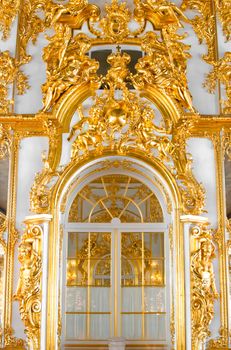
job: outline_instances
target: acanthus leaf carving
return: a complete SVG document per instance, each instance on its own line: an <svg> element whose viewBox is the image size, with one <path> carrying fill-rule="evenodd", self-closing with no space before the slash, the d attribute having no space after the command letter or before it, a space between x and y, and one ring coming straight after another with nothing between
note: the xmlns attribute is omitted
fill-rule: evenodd
<svg viewBox="0 0 231 350"><path fill-rule="evenodd" d="M15 18L18 13L20 5L20 0L3 0L1 1L0 12L0 29L3 33L2 37L4 41L5 40L9 38L9 35L12 24Z"/></svg>
<svg viewBox="0 0 231 350"><path fill-rule="evenodd" d="M5 114L9 112L11 106L14 102L8 99L8 86L16 80L16 83L18 94L23 94L28 87L29 89L27 78L24 74L20 69L20 64L16 59L11 56L9 51L0 52L0 97L0 113Z"/></svg>
<svg viewBox="0 0 231 350"><path fill-rule="evenodd" d="M5 327L4 330L4 341L6 348L13 349L25 349L25 345L26 345L24 340L20 338L16 338L14 335L14 331L12 327Z"/></svg>
<svg viewBox="0 0 231 350"><path fill-rule="evenodd" d="M231 112L231 86L230 82L231 78L231 52L225 52L224 56L216 61L212 61L211 63L213 66L212 70L209 72L206 78L204 85L210 93L215 93L216 85L217 85L217 81L221 81L219 82L224 85L225 90L227 99L226 100L222 100L221 102L223 106L223 113L226 114L230 114Z"/></svg>

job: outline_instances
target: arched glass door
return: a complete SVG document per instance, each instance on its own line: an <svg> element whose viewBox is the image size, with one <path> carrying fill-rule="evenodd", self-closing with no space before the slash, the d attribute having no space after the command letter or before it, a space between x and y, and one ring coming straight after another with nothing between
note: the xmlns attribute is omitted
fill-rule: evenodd
<svg viewBox="0 0 231 350"><path fill-rule="evenodd" d="M63 291L64 300L63 307L63 344L79 345L91 342L106 342L111 336L123 336L131 343L167 344L169 339L169 317L168 280L166 276L166 266L168 266L168 257L166 253L166 226L163 222L163 216L162 209L156 196L145 184L136 179L129 176L112 174L104 176L94 180L88 184L77 194L72 203L68 217L68 223L65 228L66 245L64 249L66 253L64 268L65 287Z"/></svg>

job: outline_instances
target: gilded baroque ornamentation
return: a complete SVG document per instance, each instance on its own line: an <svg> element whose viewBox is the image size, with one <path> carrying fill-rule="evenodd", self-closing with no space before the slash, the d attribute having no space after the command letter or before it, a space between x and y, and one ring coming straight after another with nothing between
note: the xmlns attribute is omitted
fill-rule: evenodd
<svg viewBox="0 0 231 350"><path fill-rule="evenodd" d="M11 350L13 348L18 349L25 349L25 341L22 339L14 337L14 330L10 327L5 327L4 332L4 342L7 350L8 346Z"/></svg>
<svg viewBox="0 0 231 350"><path fill-rule="evenodd" d="M23 94L27 88L29 88L28 81L27 83L27 78L24 74L20 69L20 65L18 61L14 58L10 56L10 51L4 51L0 53L0 113L5 114L9 112L10 107L13 103L13 100L8 100L8 86L16 80L16 83L18 94Z"/></svg>
<svg viewBox="0 0 231 350"><path fill-rule="evenodd" d="M217 12L221 23L223 28L223 32L225 36L227 41L231 39L231 20L230 1L228 0L215 0Z"/></svg>
<svg viewBox="0 0 231 350"><path fill-rule="evenodd" d="M221 140L221 144L223 156L223 160L225 155L226 153L229 159L230 161L231 159L231 134L230 132L226 132L222 134Z"/></svg>
<svg viewBox="0 0 231 350"><path fill-rule="evenodd" d="M207 54L202 57L208 64L216 59L215 50L215 26L216 28L215 16L213 12L212 0L183 0L181 6L182 10L191 9L196 10L199 14L194 17L191 21L194 30L198 38L200 44L206 43L207 47Z"/></svg>
<svg viewBox="0 0 231 350"><path fill-rule="evenodd" d="M7 217L3 214L0 212L0 243L2 246L5 252L6 252L7 248L7 244L5 239L4 236L4 232L6 231L7 225Z"/></svg>
<svg viewBox="0 0 231 350"><path fill-rule="evenodd" d="M231 82L230 84L231 78L231 52L226 52L223 57L218 60L219 61L214 61L210 62L213 66L213 68L209 74L207 76L204 85L208 90L210 93L214 93L216 88L217 82L217 81L221 81L219 82L224 85L226 93L227 99L228 100L222 101L221 101L223 105L223 113L226 114L230 114L231 112Z"/></svg>
<svg viewBox="0 0 231 350"><path fill-rule="evenodd" d="M89 58L86 53L91 46L89 38L84 34L77 34L73 39L71 36L71 32L70 28L61 24L56 24L55 28L56 32L55 35L49 38L50 43L44 50L43 58L47 65L47 81L42 88L44 98L43 102L44 106L43 111L49 110L59 99L64 92L72 86L97 80L96 73L99 67L99 63L96 61Z"/></svg>
<svg viewBox="0 0 231 350"><path fill-rule="evenodd" d="M31 187L30 198L31 210L38 213L45 213L49 212L50 208L50 200L51 192L49 187L48 186L49 182L54 178L60 175L58 171L53 171L45 154L44 152L42 155L42 160L44 164L44 167L41 172L36 174L32 188Z"/></svg>
<svg viewBox="0 0 231 350"><path fill-rule="evenodd" d="M4 128L3 124L0 124L0 159L5 159L9 157L9 152L11 144L11 140L10 135L8 130Z"/></svg>
<svg viewBox="0 0 231 350"><path fill-rule="evenodd" d="M3 0L1 1L0 10L0 29L3 33L2 37L4 40L8 39L11 27L12 24L19 10L20 2L20 0Z"/></svg>
<svg viewBox="0 0 231 350"><path fill-rule="evenodd" d="M196 350L200 348L210 334L209 326L214 316L214 302L219 296L216 287L212 261L215 256L215 246L213 242L212 230L207 227L207 224L202 224L192 228L191 233L193 246L197 248L191 252L191 291L192 307L191 305L192 313L192 349Z"/></svg>
<svg viewBox="0 0 231 350"><path fill-rule="evenodd" d="M94 104L89 111L89 115L85 116L80 105L78 109L81 120L74 125L68 139L71 140L75 134L77 135L72 147L72 161L89 156L89 153L101 154L105 148L115 151L119 154L125 154L129 150L136 149L147 152L149 156L153 157L153 148L157 152L160 160L166 162L174 161L175 170L178 174L178 179L181 183L186 212L197 213L202 209L204 194L202 187L195 180L190 169L191 160L185 153L185 140L179 142L179 135L184 122L174 126L175 131L174 142L170 141L174 123L166 117L162 126L157 126L152 122L155 116L150 103L140 97L138 91L134 92L129 91L129 84L134 86L136 90L144 90L151 85L162 91L171 98L181 111L188 110L195 113L187 85L186 72L187 60L190 56L188 52L189 47L180 41L186 36L177 34L177 30L182 27L180 20L188 20L175 5L159 3L155 5L148 3L144 6L138 1L136 5L135 18L141 23L141 13L143 13L143 22L150 20L155 27L160 31L161 35L149 32L138 39L142 49L147 54L136 63L136 74L132 74L129 69L130 57L127 53L121 53L119 47L117 52L110 54L107 60L111 67L104 77L97 77L98 62L89 58L86 54L92 44L92 39L84 34L79 34L73 37L66 15L58 16L55 23L55 35L49 38L50 43L44 50L44 59L47 64L47 82L43 85L44 105L43 111L47 111L55 105L63 94L73 86L96 83L95 89L102 87L104 92L93 97ZM99 20L99 24L105 30L99 34L101 40L107 39L113 42L123 41L125 37L132 34L127 28L131 17L123 4L114 1L106 9L106 17ZM36 201L36 189L44 189L53 171L52 166L49 173L45 170L36 179L36 183L33 187L31 200L33 209L40 211L39 205ZM123 9L123 21L119 19ZM178 151L180 142L182 154ZM160 7L158 13L156 5ZM153 11L153 16L148 15ZM50 159L47 163L50 167ZM186 135L189 128L186 128Z"/></svg>
<svg viewBox="0 0 231 350"><path fill-rule="evenodd" d="M16 292L14 296L14 300L18 300L20 307L19 307L21 318L25 326L25 332L28 338L28 343L31 348L35 350L40 350L40 325L41 303L41 286L42 264L42 250L41 252L42 230L39 225L28 224L19 246L19 254L18 258L21 264L19 280Z"/></svg>

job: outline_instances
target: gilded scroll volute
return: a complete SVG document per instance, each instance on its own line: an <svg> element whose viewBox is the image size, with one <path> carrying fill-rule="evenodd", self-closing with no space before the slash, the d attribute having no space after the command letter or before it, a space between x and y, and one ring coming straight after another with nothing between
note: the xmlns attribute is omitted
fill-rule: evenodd
<svg viewBox="0 0 231 350"><path fill-rule="evenodd" d="M16 292L13 299L19 301L19 309L22 320L25 326L25 332L28 338L28 342L33 350L40 350L40 327L41 305L41 287L42 265L42 253L41 249L42 231L41 227L37 225L28 224L25 233L23 234L21 242L19 246L19 254L18 258L21 265L19 280Z"/></svg>
<svg viewBox="0 0 231 350"><path fill-rule="evenodd" d="M207 227L207 223L197 227L193 227L191 231L191 247L193 246L191 257L191 301L192 323L192 349L196 350L200 348L210 334L209 326L214 316L214 302L219 296L216 287L213 266L213 260L215 257L215 246L213 242L212 231Z"/></svg>

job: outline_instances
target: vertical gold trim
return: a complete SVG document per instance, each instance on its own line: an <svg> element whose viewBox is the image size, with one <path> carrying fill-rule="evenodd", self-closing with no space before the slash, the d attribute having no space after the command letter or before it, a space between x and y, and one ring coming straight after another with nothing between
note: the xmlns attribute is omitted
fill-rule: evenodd
<svg viewBox="0 0 231 350"><path fill-rule="evenodd" d="M175 232L177 233L175 237L176 247L176 279L175 283L176 287L176 311L177 309L176 318L176 338L177 350L181 350L186 349L186 332L185 328L186 320L185 309L186 311L185 288L185 272L184 249L184 225L180 221L180 213L179 209L175 209L175 217L176 221L174 227L175 225Z"/></svg>
<svg viewBox="0 0 231 350"><path fill-rule="evenodd" d="M88 232L88 267L87 265L88 272L87 289L87 307L86 324L87 325L86 332L86 336L89 340L90 336L90 313L89 315L90 309L90 294L91 276L91 268L90 263L91 263L90 259L91 255L91 234L92 233Z"/></svg>
<svg viewBox="0 0 231 350"><path fill-rule="evenodd" d="M225 210L224 203L225 205L224 190L225 190L224 185L224 154L222 149L221 138L220 132L215 134L211 135L211 139L213 143L214 149L214 153L216 168L216 188L217 202L218 224L218 228L215 233L214 238L218 246L219 271L220 285L220 316L221 318L219 334L220 332L220 338L216 340L212 340L210 343L212 349L212 346L216 346L217 348L228 347L228 294L226 273L227 269L226 253L225 230L226 225L225 218L226 220Z"/></svg>
<svg viewBox="0 0 231 350"><path fill-rule="evenodd" d="M24 346L24 341L20 339L16 339L13 335L14 332L11 326L12 324L12 308L13 286L14 259L15 253L15 246L18 240L19 235L15 227L16 223L16 198L17 190L18 168L18 153L20 141L20 134L15 134L12 138L12 142L10 152L10 167L8 189L7 218L8 217L7 229L8 235L7 251L6 262L6 276L5 287L6 285L5 294L5 303L4 308L5 312L4 317L4 330L5 346Z"/></svg>
<svg viewBox="0 0 231 350"><path fill-rule="evenodd" d="M144 285L145 281L144 276L144 232L140 233L142 234L142 272L141 270L142 276L142 285L141 290L142 306L142 337L144 340L145 336L145 326L144 305Z"/></svg>
<svg viewBox="0 0 231 350"><path fill-rule="evenodd" d="M114 231L114 258L115 256L114 263L114 335L117 336L118 336L118 295L118 280L120 273L118 270L119 258L120 258L118 255L118 231L116 228ZM120 315L119 315L120 317L122 316Z"/></svg>

